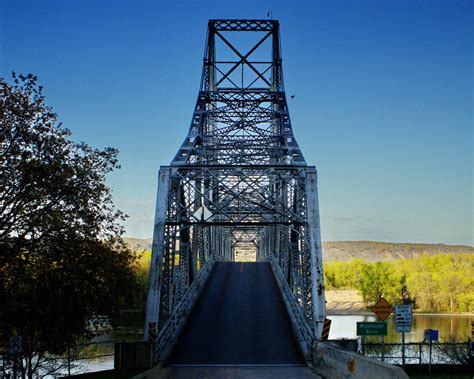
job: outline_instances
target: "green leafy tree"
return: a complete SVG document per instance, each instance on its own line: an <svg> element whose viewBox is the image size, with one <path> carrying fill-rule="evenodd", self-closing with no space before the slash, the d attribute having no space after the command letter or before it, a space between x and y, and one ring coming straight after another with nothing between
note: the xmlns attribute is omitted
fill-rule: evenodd
<svg viewBox="0 0 474 379"><path fill-rule="evenodd" d="M360 258L356 258L348 262L348 264L344 265L344 269L340 271L342 271L343 278L343 282L346 288L360 288L363 280L363 276L364 268L371 263L369 263Z"/></svg>
<svg viewBox="0 0 474 379"><path fill-rule="evenodd" d="M334 263L330 264L325 264L324 267L324 277L325 285L326 289L330 290L337 289L339 288L338 283L336 277L336 272Z"/></svg>
<svg viewBox="0 0 474 379"><path fill-rule="evenodd" d="M56 114L45 103L45 98L35 76L13 75L13 84L0 80L2 94L0 102L0 296L2 303L0 310L0 337L4 345L12 335L21 335L24 339L24 353L19 360L22 376L31 378L35 372L58 369L51 366L51 356L62 354L73 347L80 337L90 337L92 333L87 327L87 320L99 315L113 315L132 290L134 254L124 246L121 239L122 229L119 223L125 216L113 206L110 191L105 182L106 174L119 167L117 160L117 150L112 148L94 149L84 143L76 143L70 140L71 133L58 123Z"/></svg>
<svg viewBox="0 0 474 379"><path fill-rule="evenodd" d="M421 271L415 271L409 275L407 282L407 286L416 303L415 304L419 309L437 311L439 310L439 290L437 282L433 281L433 276L431 272Z"/></svg>
<svg viewBox="0 0 474 379"><path fill-rule="evenodd" d="M357 289L367 305L373 304L382 296L394 305L404 299L414 300L416 308L422 311L472 312L474 308L474 255L465 253L453 253L455 254L422 255L416 258L402 259L386 262L368 262L360 258L345 262L333 262L325 263L325 281L328 289Z"/></svg>

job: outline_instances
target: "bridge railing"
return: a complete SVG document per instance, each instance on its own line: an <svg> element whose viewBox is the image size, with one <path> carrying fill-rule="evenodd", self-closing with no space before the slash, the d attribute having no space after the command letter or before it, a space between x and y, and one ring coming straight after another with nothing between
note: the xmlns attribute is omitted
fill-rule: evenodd
<svg viewBox="0 0 474 379"><path fill-rule="evenodd" d="M430 342L415 342L405 343L405 353L402 352L403 346L401 343L385 343L382 347L382 343L371 343L362 344L362 350L365 356L382 360L382 355L384 361L393 364L402 364L404 355L406 364L429 364L430 362L434 364L469 364L474 365L474 346L472 342L454 343L449 342L439 343L432 343L430 348Z"/></svg>
<svg viewBox="0 0 474 379"><path fill-rule="evenodd" d="M214 259L209 259L199 272L197 276L175 308L173 313L161 329L157 337L157 343L155 349L155 361L163 361L171 351L179 335L192 308L204 286L211 272L215 262Z"/></svg>
<svg viewBox="0 0 474 379"><path fill-rule="evenodd" d="M311 349L315 339L315 334L309 325L302 308L298 303L297 300L291 291L280 267L273 256L269 260L272 266L276 281L279 288L292 324L293 332L296 337L301 350L306 359L309 360L311 355Z"/></svg>

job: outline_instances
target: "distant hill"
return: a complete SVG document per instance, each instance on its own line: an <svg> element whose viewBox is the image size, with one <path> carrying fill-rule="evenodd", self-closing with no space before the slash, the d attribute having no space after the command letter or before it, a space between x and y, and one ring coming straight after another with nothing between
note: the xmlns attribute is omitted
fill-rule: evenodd
<svg viewBox="0 0 474 379"><path fill-rule="evenodd" d="M129 237L125 237L124 240L129 247L133 250L151 250L152 244L152 239L141 239Z"/></svg>
<svg viewBox="0 0 474 379"><path fill-rule="evenodd" d="M354 258L362 258L369 261L387 261L405 258L411 258L426 254L430 255L452 253L467 253L474 254L474 247L461 245L430 244L414 243L394 243L367 241L338 241L334 242L323 242L323 253L325 261L347 261ZM134 250L151 250L152 239L124 238L125 242Z"/></svg>
<svg viewBox="0 0 474 379"><path fill-rule="evenodd" d="M394 243L367 241L338 241L336 242L323 242L323 252L325 261L347 261L354 258L362 258L369 261L387 261L405 258L410 258L417 257L423 254L433 255L436 254L459 253L474 253L474 247L461 245L430 244L418 243Z"/></svg>

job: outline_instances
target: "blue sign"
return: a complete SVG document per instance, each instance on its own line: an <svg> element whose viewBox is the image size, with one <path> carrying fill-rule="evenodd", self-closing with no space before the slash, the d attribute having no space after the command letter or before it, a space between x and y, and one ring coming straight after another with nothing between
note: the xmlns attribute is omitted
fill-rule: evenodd
<svg viewBox="0 0 474 379"><path fill-rule="evenodd" d="M424 332L424 340L427 341L438 341L439 337L439 331L434 329L426 329Z"/></svg>

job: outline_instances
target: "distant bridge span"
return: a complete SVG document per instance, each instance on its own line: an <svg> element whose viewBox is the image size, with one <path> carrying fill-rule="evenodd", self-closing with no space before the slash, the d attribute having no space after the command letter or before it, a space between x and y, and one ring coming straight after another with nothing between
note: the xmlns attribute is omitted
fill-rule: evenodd
<svg viewBox="0 0 474 379"><path fill-rule="evenodd" d="M157 335L155 362L166 361L168 365L252 365L267 364L304 365L310 354L313 342L320 338L326 314L320 234L316 168L307 164L294 136L284 89L278 20L209 20L208 32L200 88L188 134L170 165L160 168L159 175L145 330L146 339L152 327ZM252 256L259 263L240 263L235 261Z"/></svg>

